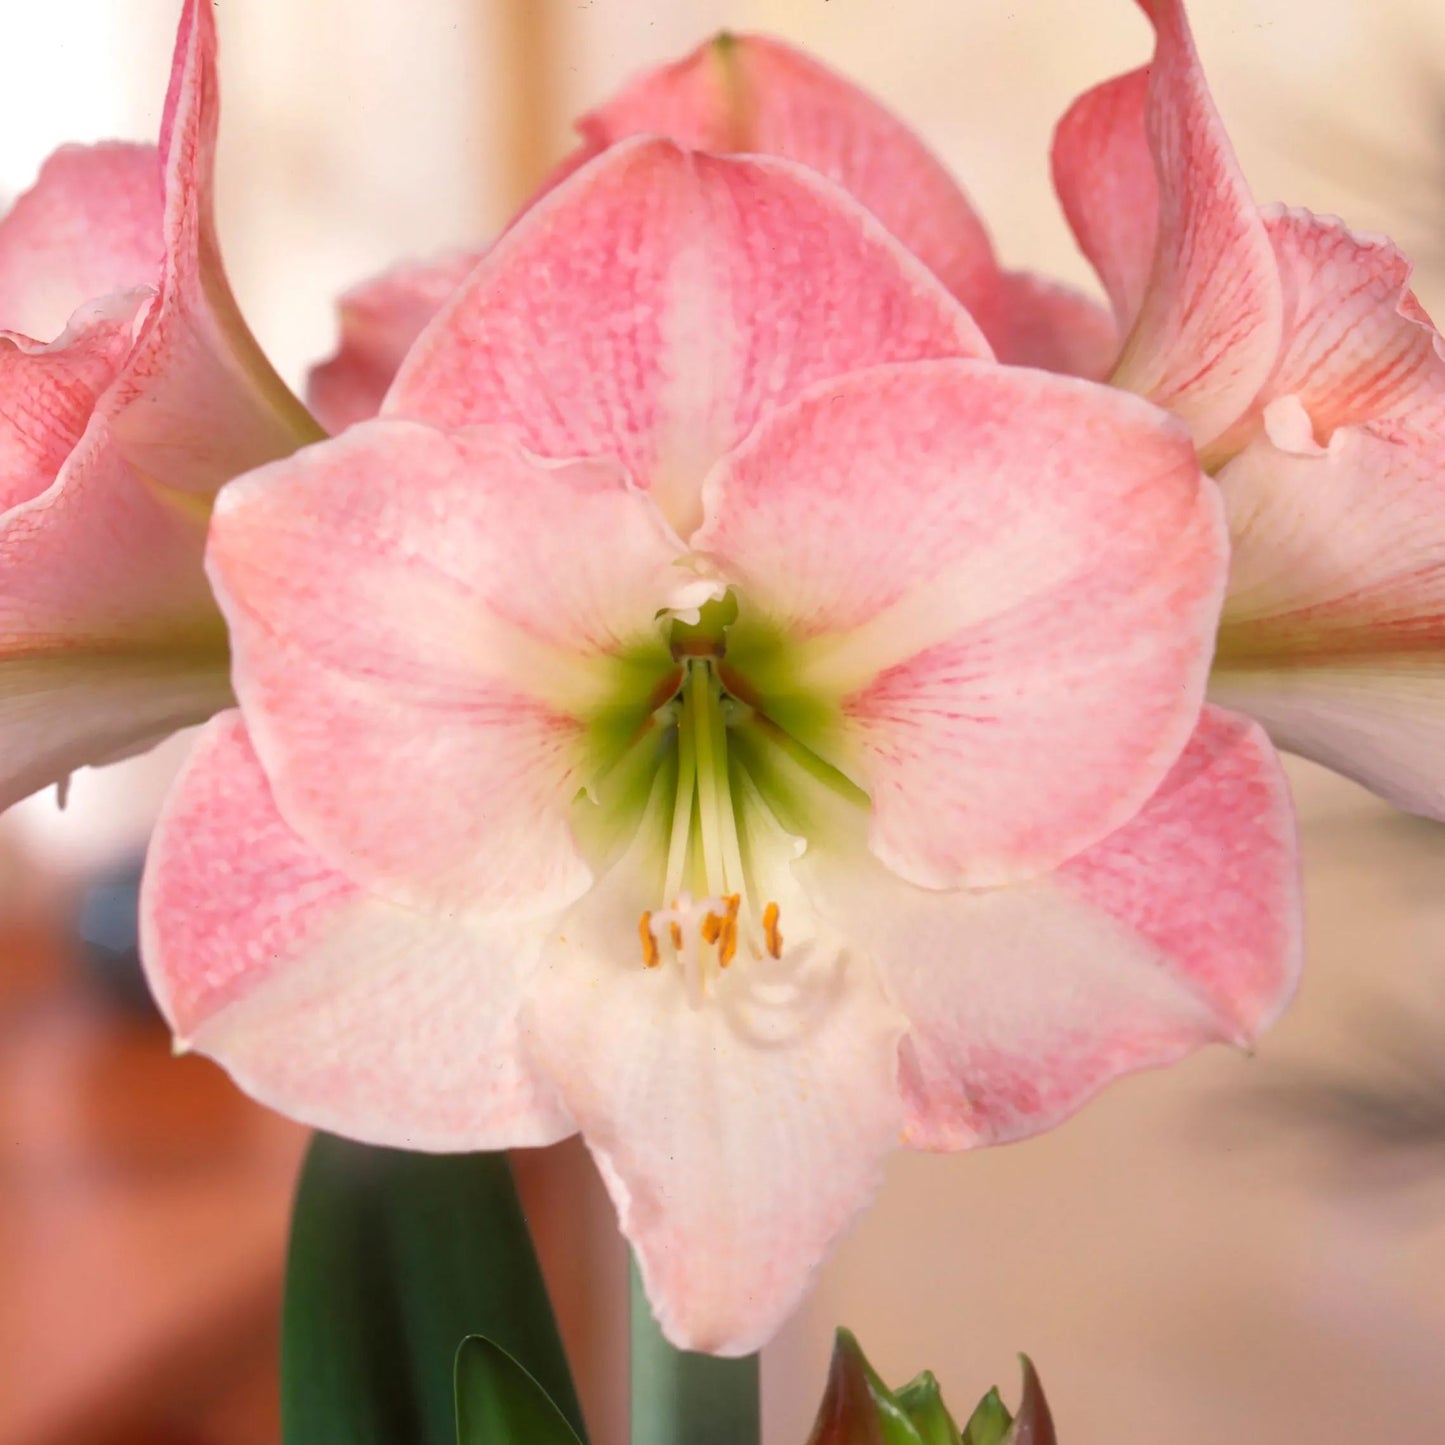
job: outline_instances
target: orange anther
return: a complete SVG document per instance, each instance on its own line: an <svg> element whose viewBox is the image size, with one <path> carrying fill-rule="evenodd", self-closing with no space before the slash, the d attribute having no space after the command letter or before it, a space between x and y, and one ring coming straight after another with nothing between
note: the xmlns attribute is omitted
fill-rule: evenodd
<svg viewBox="0 0 1445 1445"><path fill-rule="evenodd" d="M657 940L651 928L652 915L650 911L643 911L639 924L639 933L642 945L644 966L648 968L657 967L660 963L660 954Z"/></svg>
<svg viewBox="0 0 1445 1445"><path fill-rule="evenodd" d="M716 942L723 928L724 918L716 913L709 912L704 918L700 927L700 933L705 943L712 944Z"/></svg>
<svg viewBox="0 0 1445 1445"><path fill-rule="evenodd" d="M778 960L781 956L783 941L779 926L780 910L777 902L769 902L764 909L762 922L767 949L770 956Z"/></svg>
<svg viewBox="0 0 1445 1445"><path fill-rule="evenodd" d="M728 896L723 900L726 906L727 912L728 919L736 920L739 912L741 897L740 893L735 893Z"/></svg>
<svg viewBox="0 0 1445 1445"><path fill-rule="evenodd" d="M681 951L683 944L683 936L680 924L675 920L670 923L670 935L673 946L675 950Z"/></svg>
<svg viewBox="0 0 1445 1445"><path fill-rule="evenodd" d="M738 935L737 920L731 915L723 922L718 949L718 958L720 967L726 968L736 954Z"/></svg>

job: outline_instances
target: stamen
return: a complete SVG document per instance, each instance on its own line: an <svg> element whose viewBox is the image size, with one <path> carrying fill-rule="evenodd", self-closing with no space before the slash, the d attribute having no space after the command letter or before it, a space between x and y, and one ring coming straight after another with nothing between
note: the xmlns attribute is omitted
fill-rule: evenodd
<svg viewBox="0 0 1445 1445"><path fill-rule="evenodd" d="M722 921L720 941L718 947L718 961L721 968L727 968L736 953L738 938L738 926L735 916L730 915Z"/></svg>
<svg viewBox="0 0 1445 1445"><path fill-rule="evenodd" d="M639 932L642 945L644 966L650 969L658 967L661 962L659 946L652 929L652 912L644 911L641 915L639 923Z"/></svg>
<svg viewBox="0 0 1445 1445"><path fill-rule="evenodd" d="M701 945L715 946L718 969L726 969L736 956L739 947L742 894L734 893L722 898L694 899L684 891L674 901L671 907L643 912L638 928L642 935L644 964L649 968L657 966L664 938L670 940L676 960L682 968L694 1003L701 1004L706 984L706 957L700 953ZM754 946L756 956L762 956Z"/></svg>
<svg viewBox="0 0 1445 1445"><path fill-rule="evenodd" d="M781 959L783 939L779 926L780 912L779 906L775 901L767 903L763 914L762 923L768 954L775 959Z"/></svg>

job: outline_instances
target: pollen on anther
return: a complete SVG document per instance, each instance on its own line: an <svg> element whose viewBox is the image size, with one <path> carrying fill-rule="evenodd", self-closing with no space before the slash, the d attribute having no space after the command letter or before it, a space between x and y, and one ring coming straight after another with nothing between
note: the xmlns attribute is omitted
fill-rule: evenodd
<svg viewBox="0 0 1445 1445"><path fill-rule="evenodd" d="M783 939L779 926L780 914L779 904L769 901L764 910L762 922L767 950L770 956L775 959L780 959L782 951Z"/></svg>
<svg viewBox="0 0 1445 1445"><path fill-rule="evenodd" d="M657 940L652 930L652 915L650 911L644 911L641 915L639 923L639 933L642 945L644 967L653 968L659 966L661 959Z"/></svg>
<svg viewBox="0 0 1445 1445"><path fill-rule="evenodd" d="M729 965L736 953L738 937L738 925L732 910L722 922L718 947L718 960L720 967L725 968Z"/></svg>
<svg viewBox="0 0 1445 1445"><path fill-rule="evenodd" d="M703 941L709 944L716 943L723 929L724 917L710 911L705 916L700 927L700 931Z"/></svg>
<svg viewBox="0 0 1445 1445"><path fill-rule="evenodd" d="M669 930L671 939L674 949L680 952L683 946L683 935L681 926L678 921L674 920L669 924Z"/></svg>

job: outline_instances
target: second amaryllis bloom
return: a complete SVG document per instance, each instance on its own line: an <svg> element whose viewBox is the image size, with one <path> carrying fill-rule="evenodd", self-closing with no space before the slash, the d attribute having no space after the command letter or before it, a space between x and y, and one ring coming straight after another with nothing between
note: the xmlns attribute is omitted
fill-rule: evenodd
<svg viewBox="0 0 1445 1445"><path fill-rule="evenodd" d="M0 809L86 764L103 763L147 747L177 728L203 720L231 703L225 630L201 566L213 495L228 478L318 437L320 430L275 374L246 328L222 270L212 214L212 173L218 115L215 27L211 4L189 0L182 13L159 146L116 144L61 149L45 164L38 181L0 221L0 590Z"/></svg>
<svg viewBox="0 0 1445 1445"><path fill-rule="evenodd" d="M756 1349L796 1303L819 1259L870 1196L892 1147L954 1149L1019 1137L1056 1123L1112 1078L1215 1041L1246 1042L1282 1008L1298 966L1291 810L1272 750L1252 723L1200 708L1227 559L1220 508L1183 427L1145 401L1084 382L995 364L968 312L859 205L816 174L780 160L716 158L637 140L612 148L564 182L510 231L415 346L378 419L232 483L217 506L208 563L232 632L239 711L214 721L172 797L150 854L143 945L154 988L181 1041L220 1059L254 1095L298 1118L367 1140L435 1151L544 1144L580 1129L598 1161L665 1331L678 1345L730 1354Z"/></svg>

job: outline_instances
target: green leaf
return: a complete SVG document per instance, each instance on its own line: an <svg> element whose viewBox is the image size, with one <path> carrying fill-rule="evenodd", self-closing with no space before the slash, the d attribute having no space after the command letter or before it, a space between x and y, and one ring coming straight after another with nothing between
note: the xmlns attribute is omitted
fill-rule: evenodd
<svg viewBox="0 0 1445 1445"><path fill-rule="evenodd" d="M482 1333L523 1364L584 1439L577 1399L506 1158L503 1154L443 1156L374 1148L317 1134L303 1169L295 1206L288 1260L282 1348L282 1422L285 1445L452 1445L455 1440L454 1360L461 1340Z"/></svg>
<svg viewBox="0 0 1445 1445"><path fill-rule="evenodd" d="M999 1395L997 1388L993 1388L981 1400L963 1431L963 1445L1000 1445L1007 1440L1012 1420Z"/></svg>
<svg viewBox="0 0 1445 1445"><path fill-rule="evenodd" d="M463 1341L456 1355L455 1374L456 1445L580 1445L577 1434L565 1416L536 1379L506 1351L487 1338L472 1335Z"/></svg>
<svg viewBox="0 0 1445 1445"><path fill-rule="evenodd" d="M963 1445L957 1427L943 1402L940 1388L932 1371L925 1371L896 1392L896 1399L923 1445Z"/></svg>

